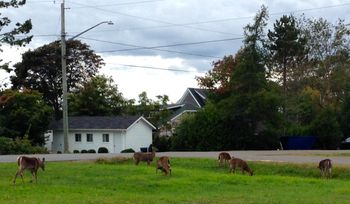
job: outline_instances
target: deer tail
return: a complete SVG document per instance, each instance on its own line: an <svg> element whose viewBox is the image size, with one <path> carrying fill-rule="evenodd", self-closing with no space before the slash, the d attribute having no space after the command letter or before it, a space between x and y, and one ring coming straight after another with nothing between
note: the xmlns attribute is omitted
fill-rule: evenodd
<svg viewBox="0 0 350 204"><path fill-rule="evenodd" d="M17 163L19 167L20 165L20 163L22 156L18 156L20 157L17 157Z"/></svg>

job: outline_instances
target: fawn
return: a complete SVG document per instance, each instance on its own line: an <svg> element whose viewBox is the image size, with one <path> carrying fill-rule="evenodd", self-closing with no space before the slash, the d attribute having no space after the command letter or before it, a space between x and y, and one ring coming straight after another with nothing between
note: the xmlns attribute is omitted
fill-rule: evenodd
<svg viewBox="0 0 350 204"><path fill-rule="evenodd" d="M24 183L23 178L23 172L26 170L30 170L32 174L33 179L35 179L35 183L37 183L37 171L40 167L44 172L45 168L45 158L44 158L41 160L38 158L22 156L17 157L17 161L19 168L15 175L15 177L13 183L15 184L17 176L20 175L22 179L23 184Z"/></svg>
<svg viewBox="0 0 350 204"><path fill-rule="evenodd" d="M332 164L330 159L324 159L319 162L319 164L318 168L319 168L321 173L321 177L330 178L331 178Z"/></svg>
<svg viewBox="0 0 350 204"><path fill-rule="evenodd" d="M158 169L162 170L165 174L166 175L170 174L171 176L171 170L169 157L165 156L163 156L158 159L156 169L156 174L158 170Z"/></svg>
<svg viewBox="0 0 350 204"><path fill-rule="evenodd" d="M155 157L155 147L154 149L153 147L152 152L135 152L133 156L134 160L135 160L135 164L138 165L140 161L146 161L149 166L150 162L152 162L154 157Z"/></svg>
<svg viewBox="0 0 350 204"><path fill-rule="evenodd" d="M228 163L231 158L230 154L226 152L221 152L218 157L219 165L220 166L224 164L226 164L227 161Z"/></svg>
<svg viewBox="0 0 350 204"><path fill-rule="evenodd" d="M233 158L229 161L230 167L230 171L231 173L235 171L236 167L238 167L242 170L241 171L243 175L245 171L251 176L253 175L253 171L249 168L247 162L241 159L237 158Z"/></svg>

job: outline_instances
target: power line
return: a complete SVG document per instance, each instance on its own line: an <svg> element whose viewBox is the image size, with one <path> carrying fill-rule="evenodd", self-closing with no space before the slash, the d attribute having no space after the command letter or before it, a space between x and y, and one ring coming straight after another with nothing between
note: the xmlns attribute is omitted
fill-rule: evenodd
<svg viewBox="0 0 350 204"><path fill-rule="evenodd" d="M89 8L98 8L102 7L119 6L130 5L141 4L157 2L164 1L168 1L166 0L147 0L143 1L138 1L132 2L120 3L108 4L100 5L90 6L86 5L88 6L73 7L70 9L74 9Z"/></svg>
<svg viewBox="0 0 350 204"><path fill-rule="evenodd" d="M251 19L255 16L245 16L241 17L232 17L228 18L218 19L203 21L191 22L179 24L171 24L160 26L140 27L120 29L117 30L141 30L152 29L161 28L178 27L182 27L187 26L204 24L215 23L223 22L228 21L233 21L240 20ZM343 3L345 4L329 5L330 6L317 7L305 9L294 10L281 12L273 12L269 14L271 16L284 14L289 13L298 13L308 11L319 10L331 8L341 7L346 6L350 6L350 3ZM115 30L103 30L99 31L92 31L95 32L117 31ZM223 34L237 35L238 34L224 33L220 32Z"/></svg>
<svg viewBox="0 0 350 204"><path fill-rule="evenodd" d="M155 49L168 47L185 46L194 45L203 44L219 42L223 42L230 41L239 40L243 39L243 37L239 37L237 38L231 38L215 40L201 41L195 42L181 43L165 45L155 46L148 47L144 46L139 46L135 48L121 49L117 50L101 51L99 51L103 53L108 52L113 52L130 51L136 50L149 49Z"/></svg>
<svg viewBox="0 0 350 204"><path fill-rule="evenodd" d="M123 43L107 41L103 40L96 39L83 37L78 37L82 39L90 40L94 41L107 43L120 45L125 46L134 47L133 50L138 50L147 49L161 51L165 52L181 54L186 55L202 57L211 58L215 58L220 59L221 57L216 56L212 56L199 54L184 52L180 51L168 50L156 48L140 46L136 45ZM116 51L96 51L100 53L111 52L118 52Z"/></svg>
<svg viewBox="0 0 350 204"><path fill-rule="evenodd" d="M158 70L167 71L183 72L192 73L198 73L197 71L193 71L181 69L164 68L159 67L147 66L143 66L127 64L118 64L110 63L106 63L107 65L110 64L108 65L113 65L129 67L135 68L148 69Z"/></svg>
<svg viewBox="0 0 350 204"><path fill-rule="evenodd" d="M96 7L92 7L92 8L106 12L124 16L138 19L148 21L153 22L170 25L175 26L179 26L188 28L202 31L209 32L217 33L222 34L229 35L233 35L235 34L224 32L211 30L209 29L200 28L191 26L183 25L169 22L161 20L154 19L150 18L137 16L123 13L109 10L104 9ZM70 2L70 3L78 5L86 6L90 6L83 4L74 2Z"/></svg>

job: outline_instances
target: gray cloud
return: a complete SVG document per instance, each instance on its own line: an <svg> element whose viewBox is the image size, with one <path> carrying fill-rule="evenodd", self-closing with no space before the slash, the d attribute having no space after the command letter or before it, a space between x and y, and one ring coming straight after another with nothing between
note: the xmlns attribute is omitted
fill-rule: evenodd
<svg viewBox="0 0 350 204"><path fill-rule="evenodd" d="M301 1L281 0L250 1L208 0L168 0L130 4L138 0L126 0L121 3L131 3L118 6L116 1L78 0L66 1L66 7L71 8L66 10L66 28L68 35L73 35L102 21L111 20L115 22L114 26L102 25L86 33L83 37L119 43L130 44L140 46L153 46L231 38L242 36L244 26L249 23L262 4L267 5L271 14L270 25L283 14L273 15L275 13L294 11L297 15L301 14L300 10L319 7L330 7L303 11L307 17L323 17L333 22L338 18L349 20L349 5L331 7L333 5L349 3L344 1L308 0ZM47 1L29 0L25 6L17 9L7 9L3 12L3 16L8 16L16 21L23 21L31 17L33 23L34 42L29 46L33 48L60 38L60 1ZM222 56L235 53L242 44L242 40L231 41L187 46L172 47L163 49L208 56ZM108 53L103 54L110 55L146 55L159 55L165 58L178 57L184 59L194 66L200 63L199 70L208 70L211 66L210 62L218 59L207 57L202 57L148 49ZM124 49L132 47L108 43L99 42L85 39L80 40L89 44L95 51L103 51ZM203 62L208 62L207 66L203 66ZM83 4L90 6L84 8ZM100 7L98 5L109 5ZM53 36L42 36L44 35L55 35Z"/></svg>

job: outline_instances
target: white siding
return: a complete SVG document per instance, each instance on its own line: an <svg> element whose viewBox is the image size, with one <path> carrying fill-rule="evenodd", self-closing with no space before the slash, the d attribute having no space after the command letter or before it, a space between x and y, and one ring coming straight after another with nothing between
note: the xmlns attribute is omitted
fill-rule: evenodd
<svg viewBox="0 0 350 204"><path fill-rule="evenodd" d="M53 133L52 151L53 153L57 153L59 150L62 154L63 152L64 145L63 140L63 131L54 130Z"/></svg>
<svg viewBox="0 0 350 204"><path fill-rule="evenodd" d="M125 138L126 139L125 144L125 149L130 148L134 149L136 152L140 151L140 147L149 147L149 146L152 142L152 129L147 123L142 120L140 120L132 126L127 130Z"/></svg>
<svg viewBox="0 0 350 204"><path fill-rule="evenodd" d="M88 150L93 149L97 152L99 147L106 147L110 153L119 153L123 150L128 148L132 148L136 151L140 151L140 147L148 147L152 142L152 127L141 119L126 130L111 130L107 131L99 130L90 131L86 130L69 130L69 152L73 152L75 150L79 150L80 153L82 149L83 150ZM63 131L54 130L53 133L52 152L56 153L59 151L63 153L64 144L63 141ZM109 142L103 142L102 134L109 134ZM76 143L75 139L75 134L77 133L81 134L81 141ZM87 142L87 138L86 134L93 134L93 142Z"/></svg>
<svg viewBox="0 0 350 204"><path fill-rule="evenodd" d="M123 132L114 132L113 139L114 137L114 153L119 153L123 150L125 145L123 143L123 139L124 141L123 137L125 136L124 130Z"/></svg>
<svg viewBox="0 0 350 204"><path fill-rule="evenodd" d="M118 135L118 132L106 131L86 131L70 130L68 137L69 139L69 152L73 152L75 150L79 150L80 153L82 149L83 150L88 150L93 149L97 152L100 147L105 147L108 149L109 153L113 153L114 151L114 141L115 135ZM53 135L52 152L56 154L58 150L63 153L64 142L63 144L63 132L61 131L54 131ZM102 134L109 134L109 142L103 142ZM86 134L89 134L93 134L93 142L87 142L87 138ZM75 134L81 134L81 141L76 143L75 138ZM120 136L120 131L119 134Z"/></svg>

